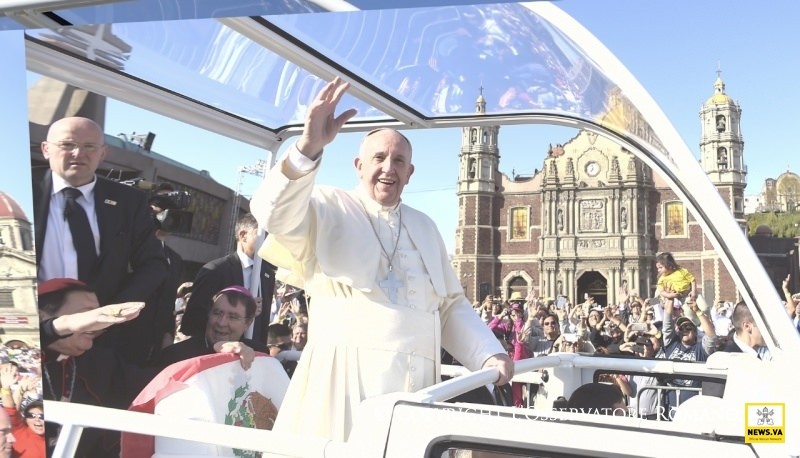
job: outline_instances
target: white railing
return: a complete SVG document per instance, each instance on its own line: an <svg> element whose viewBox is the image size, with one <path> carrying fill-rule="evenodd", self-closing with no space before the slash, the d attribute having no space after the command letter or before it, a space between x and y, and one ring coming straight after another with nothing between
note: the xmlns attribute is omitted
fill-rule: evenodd
<svg viewBox="0 0 800 458"><path fill-rule="evenodd" d="M672 374L726 378L728 371L702 364L665 360L649 360L633 358L607 358L595 356L588 356L572 353L557 353L546 356L515 361L515 375L512 381L538 384L545 383L542 378L542 373L533 371L559 367L571 367L581 369L601 369L607 371L656 373L666 375ZM441 402L476 388L495 382L499 376L498 369L492 368L471 372L460 366L446 366L442 365L442 374L457 377L411 394L414 401L426 403Z"/></svg>
<svg viewBox="0 0 800 458"><path fill-rule="evenodd" d="M238 449L269 453L273 455L299 457L346 456L344 444L331 442L325 439L289 435L263 430L211 423L195 420L79 404L53 401L46 401L45 406L48 420L63 426L52 458L71 458L75 455L83 428L95 428L133 433L157 437L163 437L214 444Z"/></svg>
<svg viewBox="0 0 800 458"><path fill-rule="evenodd" d="M53 401L46 401L45 407L49 421L62 425L53 458L74 457L83 428L95 428L213 444L238 449L269 453L273 456L318 457L344 457L357 456L358 444L336 442L324 439L297 436L269 431L210 423L196 420L78 404ZM516 374L513 381L528 383L543 383L542 374L535 370L562 367L570 367L580 369L599 369L612 371L709 376L725 378L725 371L695 364L664 360L650 360L592 357L569 353L558 353L519 361L515 363ZM442 373L454 378L414 393L406 393L401 396L406 401L425 403L442 402L469 391L493 383L500 376L497 368L491 368L470 372L460 366L442 366Z"/></svg>

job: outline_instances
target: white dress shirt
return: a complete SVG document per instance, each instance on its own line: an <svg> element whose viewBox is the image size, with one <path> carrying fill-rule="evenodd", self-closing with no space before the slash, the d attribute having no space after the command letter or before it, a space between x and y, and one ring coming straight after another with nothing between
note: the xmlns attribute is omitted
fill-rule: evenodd
<svg viewBox="0 0 800 458"><path fill-rule="evenodd" d="M44 281L54 278L78 278L77 253L74 246L70 229L64 215L65 197L61 191L65 188L72 186L62 178L53 172L52 177L53 182L46 231L43 244L42 250L41 260L38 270L38 281ZM76 188L84 195L76 200L85 211L93 234L96 250L99 255L100 241L100 236L95 207L94 194L96 179L90 183Z"/></svg>

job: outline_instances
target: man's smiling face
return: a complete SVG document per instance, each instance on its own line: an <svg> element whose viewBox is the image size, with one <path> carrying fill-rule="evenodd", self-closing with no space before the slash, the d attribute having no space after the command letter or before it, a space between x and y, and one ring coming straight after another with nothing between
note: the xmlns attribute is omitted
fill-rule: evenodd
<svg viewBox="0 0 800 458"><path fill-rule="evenodd" d="M394 206L399 202L404 187L408 182L415 168L411 162L411 147L407 139L399 133L389 129L383 129L368 135L363 141L359 155L355 160L355 164L361 184L372 199L383 206Z"/></svg>

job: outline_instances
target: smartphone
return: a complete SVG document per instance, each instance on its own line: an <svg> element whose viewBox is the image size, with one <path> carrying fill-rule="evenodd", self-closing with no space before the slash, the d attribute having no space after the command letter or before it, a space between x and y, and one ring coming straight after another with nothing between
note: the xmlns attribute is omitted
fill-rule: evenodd
<svg viewBox="0 0 800 458"><path fill-rule="evenodd" d="M648 327L647 323L637 322L633 323L632 323L627 327L630 331L639 333L643 333L647 332L648 328Z"/></svg>

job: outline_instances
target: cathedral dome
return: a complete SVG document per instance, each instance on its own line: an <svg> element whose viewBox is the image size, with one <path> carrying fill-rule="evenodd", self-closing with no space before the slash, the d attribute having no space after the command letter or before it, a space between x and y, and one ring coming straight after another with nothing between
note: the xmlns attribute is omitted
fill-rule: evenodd
<svg viewBox="0 0 800 458"><path fill-rule="evenodd" d="M734 102L732 98L726 94L715 94L708 99L706 103L709 104L720 105L729 104L733 104Z"/></svg>
<svg viewBox="0 0 800 458"><path fill-rule="evenodd" d="M707 105L713 104L716 105L731 104L735 104L734 100L729 96L725 92L725 84L719 76L714 84L715 90L715 94L710 97L706 102Z"/></svg>
<svg viewBox="0 0 800 458"><path fill-rule="evenodd" d="M21 207L14 199L4 192L0 191L0 219L8 218L26 220L24 221L29 221Z"/></svg>

